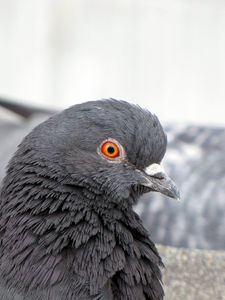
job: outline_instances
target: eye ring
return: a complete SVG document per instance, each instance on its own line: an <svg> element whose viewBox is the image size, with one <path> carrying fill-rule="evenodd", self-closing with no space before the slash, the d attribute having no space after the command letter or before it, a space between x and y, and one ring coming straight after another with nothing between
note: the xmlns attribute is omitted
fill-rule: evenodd
<svg viewBox="0 0 225 300"><path fill-rule="evenodd" d="M98 153L105 158L113 162L120 161L126 157L125 152L121 144L116 140L112 138L108 138L101 143L98 149Z"/></svg>

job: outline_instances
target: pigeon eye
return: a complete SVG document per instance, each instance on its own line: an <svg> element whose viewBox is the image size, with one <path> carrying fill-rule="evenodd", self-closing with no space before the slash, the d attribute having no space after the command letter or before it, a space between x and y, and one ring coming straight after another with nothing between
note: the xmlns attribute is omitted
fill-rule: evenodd
<svg viewBox="0 0 225 300"><path fill-rule="evenodd" d="M106 141L101 144L100 150L101 152L105 157L113 159L119 157L120 155L120 149L118 145L114 142L109 140Z"/></svg>
<svg viewBox="0 0 225 300"><path fill-rule="evenodd" d="M122 145L116 140L112 138L107 138L109 139L104 140L97 149L98 154L99 154L105 158L112 162L119 163L123 161L127 160L126 153Z"/></svg>

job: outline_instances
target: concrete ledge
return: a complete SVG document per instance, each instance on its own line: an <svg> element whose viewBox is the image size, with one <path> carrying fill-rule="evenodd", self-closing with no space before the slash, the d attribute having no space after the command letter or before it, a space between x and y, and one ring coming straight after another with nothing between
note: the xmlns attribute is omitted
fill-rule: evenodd
<svg viewBox="0 0 225 300"><path fill-rule="evenodd" d="M163 280L165 293L166 295L165 300L225 300L225 252L200 250L178 249L170 247L166 247L158 245L157 247L163 259L166 268L163 272Z"/></svg>

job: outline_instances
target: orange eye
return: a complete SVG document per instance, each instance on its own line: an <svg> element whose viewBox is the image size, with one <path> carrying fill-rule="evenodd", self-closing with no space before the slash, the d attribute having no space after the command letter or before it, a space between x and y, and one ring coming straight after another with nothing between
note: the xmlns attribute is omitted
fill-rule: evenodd
<svg viewBox="0 0 225 300"><path fill-rule="evenodd" d="M104 144L102 144L100 149L103 155L107 157L108 158L114 159L115 158L120 156L120 150L119 146L115 143L109 140L106 141L102 143Z"/></svg>

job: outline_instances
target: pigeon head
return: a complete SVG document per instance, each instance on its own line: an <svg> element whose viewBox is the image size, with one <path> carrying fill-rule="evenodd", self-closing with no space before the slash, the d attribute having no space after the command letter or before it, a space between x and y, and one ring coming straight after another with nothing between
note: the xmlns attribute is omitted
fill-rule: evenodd
<svg viewBox="0 0 225 300"><path fill-rule="evenodd" d="M166 137L156 116L147 111L123 101L112 100L94 101L76 105L52 117L35 128L22 142L9 164L1 191L0 214L0 282L2 277L7 287L27 297L23 299L100 299L106 287L106 299L122 299L147 299L158 300L163 298L160 265L162 265L161 259L153 243L150 239L139 218L132 208L141 194L150 191L157 191L174 198L180 196L174 184L160 167L160 163L166 151Z"/></svg>
<svg viewBox="0 0 225 300"><path fill-rule="evenodd" d="M37 127L22 143L19 151L21 156L31 156L30 160L44 161L51 172L51 175L71 186L79 186L91 194L94 200L96 195L107 195L109 200L116 202L126 199L130 203L134 204L140 194L150 191L158 191L175 198L179 196L176 187L163 171L159 165L166 151L166 136L157 117L148 111L124 101L112 100L93 101L73 106L59 114L54 116Z"/></svg>

